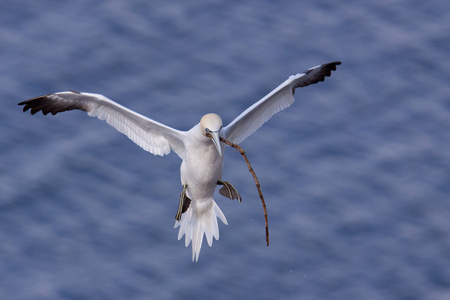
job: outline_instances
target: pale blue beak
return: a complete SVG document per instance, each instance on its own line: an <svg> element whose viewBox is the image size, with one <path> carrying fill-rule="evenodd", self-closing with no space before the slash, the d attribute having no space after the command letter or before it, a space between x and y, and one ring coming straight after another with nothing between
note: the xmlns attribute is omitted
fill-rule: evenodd
<svg viewBox="0 0 450 300"><path fill-rule="evenodd" d="M214 144L215 145L220 156L222 157L222 151L220 142L220 138L219 133L221 131L211 131L210 133L212 137L211 138Z"/></svg>

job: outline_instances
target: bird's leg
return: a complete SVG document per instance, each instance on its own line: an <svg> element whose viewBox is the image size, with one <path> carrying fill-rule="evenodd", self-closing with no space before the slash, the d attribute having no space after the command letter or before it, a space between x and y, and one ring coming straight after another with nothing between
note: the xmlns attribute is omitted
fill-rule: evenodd
<svg viewBox="0 0 450 300"><path fill-rule="evenodd" d="M223 185L223 186L219 191L220 194L232 200L238 199L237 200L242 203L242 199L239 193L234 186L230 183L226 181L218 181L217 184L219 185Z"/></svg>
<svg viewBox="0 0 450 300"><path fill-rule="evenodd" d="M181 215L185 212L186 212L190 205L191 200L188 196L187 198L186 191L187 186L185 183L183 186L183 189L180 195L180 200L176 216L175 217L175 218L178 222L181 218Z"/></svg>

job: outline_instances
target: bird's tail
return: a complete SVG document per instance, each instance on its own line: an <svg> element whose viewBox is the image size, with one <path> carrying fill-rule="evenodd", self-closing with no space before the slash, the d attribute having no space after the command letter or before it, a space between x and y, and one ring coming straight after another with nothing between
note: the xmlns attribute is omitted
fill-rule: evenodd
<svg viewBox="0 0 450 300"><path fill-rule="evenodd" d="M199 253L201 249L203 239L203 235L205 235L209 246L212 247L213 237L217 240L219 239L219 231L217 219L218 217L224 224L228 225L227 221L223 213L214 200L211 199L206 201L192 201L188 210L184 213L179 221L176 221L174 228L180 227L178 237L179 241L185 234L185 246L188 247L192 239L192 260L198 261Z"/></svg>

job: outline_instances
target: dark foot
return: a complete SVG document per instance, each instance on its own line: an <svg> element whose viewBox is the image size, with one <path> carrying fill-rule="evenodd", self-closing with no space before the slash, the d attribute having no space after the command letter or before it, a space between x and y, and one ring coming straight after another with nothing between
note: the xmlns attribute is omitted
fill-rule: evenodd
<svg viewBox="0 0 450 300"><path fill-rule="evenodd" d="M186 212L190 205L191 199L186 196L186 191L187 185L183 185L183 189L181 194L180 195L180 200L176 216L175 217L175 218L178 222L181 218L181 215L185 212Z"/></svg>
<svg viewBox="0 0 450 300"><path fill-rule="evenodd" d="M237 200L242 203L242 199L240 195L233 185L226 181L218 181L217 184L219 185L223 185L223 186L219 191L220 194L232 200Z"/></svg>

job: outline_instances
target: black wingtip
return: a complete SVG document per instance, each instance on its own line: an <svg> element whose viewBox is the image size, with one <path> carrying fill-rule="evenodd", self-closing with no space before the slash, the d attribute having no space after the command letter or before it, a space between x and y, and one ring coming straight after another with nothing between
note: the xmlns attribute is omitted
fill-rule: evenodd
<svg viewBox="0 0 450 300"><path fill-rule="evenodd" d="M341 61L333 61L335 62L326 63L319 66L320 69L325 70L329 70L331 74L331 71L333 71L337 70L337 66L342 64ZM330 76L329 74L328 76Z"/></svg>
<svg viewBox="0 0 450 300"><path fill-rule="evenodd" d="M325 76L327 77L331 76L331 72L337 70L337 66L342 64L341 63L340 61L334 61L336 62L332 62L324 64L319 68L321 69L325 72ZM320 81L324 81L325 78L324 78Z"/></svg>
<svg viewBox="0 0 450 300"><path fill-rule="evenodd" d="M325 63L309 69L304 72L304 76L298 78L298 82L297 80L292 87L292 93L295 94L295 89L299 87L303 87L320 82L324 82L325 78L331 76L331 73L337 69L337 65L341 65L341 61L335 61L333 62Z"/></svg>
<svg viewBox="0 0 450 300"><path fill-rule="evenodd" d="M337 66L342 64L341 61L333 61L335 62L331 62L325 65L330 65L333 71L335 71L337 68Z"/></svg>
<svg viewBox="0 0 450 300"><path fill-rule="evenodd" d="M16 104L18 105L25 105L28 103L26 102L30 100L26 100L18 103ZM25 107L24 108L25 110Z"/></svg>
<svg viewBox="0 0 450 300"><path fill-rule="evenodd" d="M72 91L68 92L64 92L40 96L18 103L18 105L24 105L23 110L25 112L31 108L31 114L33 115L42 110L43 115L46 115L50 113L53 115L57 114L57 113L76 109L80 110L87 111L88 107L80 98L85 97L79 92Z"/></svg>

